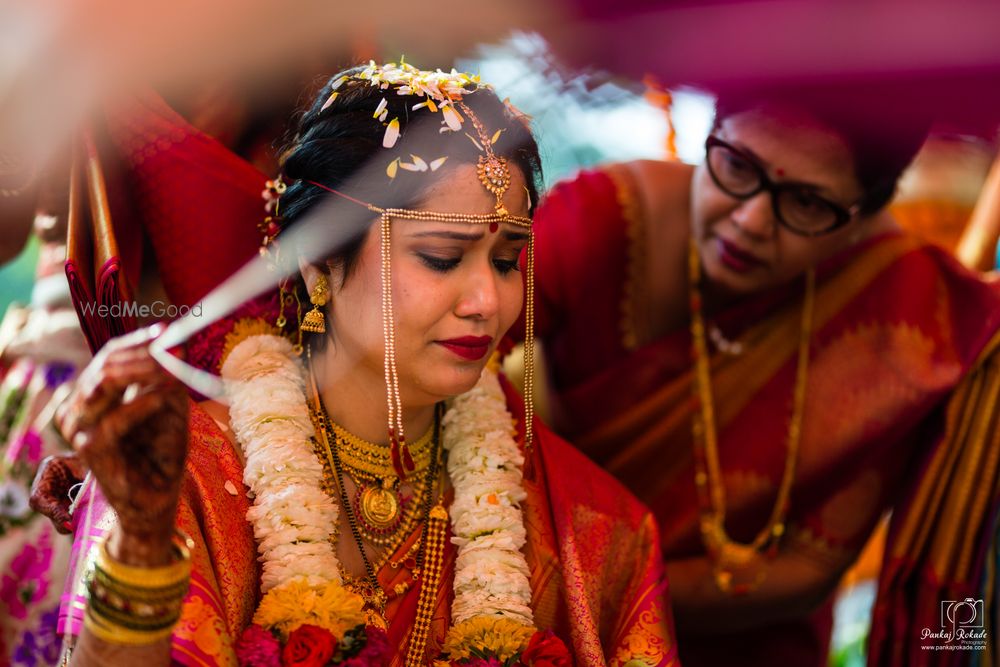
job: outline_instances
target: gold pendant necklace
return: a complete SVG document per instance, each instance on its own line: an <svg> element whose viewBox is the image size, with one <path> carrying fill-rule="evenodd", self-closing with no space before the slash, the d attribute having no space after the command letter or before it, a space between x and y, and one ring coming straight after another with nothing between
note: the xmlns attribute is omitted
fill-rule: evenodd
<svg viewBox="0 0 1000 667"><path fill-rule="evenodd" d="M372 533L390 533L399 526L401 515L401 505L406 503L401 498L396 484L391 479L383 479L379 484L359 485L355 500L356 509L367 530Z"/></svg>
<svg viewBox="0 0 1000 667"><path fill-rule="evenodd" d="M435 407L435 420L428 434L414 444L416 470L427 470L422 480L414 485L414 491L399 531L403 539L413 531L418 516L422 515L423 528L419 539L398 562L391 563L394 569L403 566L412 569L414 580L421 579L416 616L410 635L405 667L420 667L426 663L424 656L434 609L440 587L449 522L449 515L443 505L444 487L438 489L438 502L434 504L434 488L444 467L441 431L443 403ZM309 409L316 433L316 449L324 468L323 488L332 496L338 495L364 566L366 577L359 579L342 572L343 583L362 598L366 625L387 629L386 608L390 598L378 581L377 574L400 545L401 540L385 552L377 563L372 563L366 552L360 523L347 495L343 478L346 467L336 444L336 435L315 383L315 376L311 374L313 402ZM355 466L356 474L384 472L384 466L374 470L358 470L363 466L369 468L372 460ZM392 597L405 594L410 584L400 584L391 593ZM415 547L418 552L414 563L409 563ZM425 438L427 452L425 461L422 453ZM337 535L330 535L336 549Z"/></svg>
<svg viewBox="0 0 1000 667"><path fill-rule="evenodd" d="M317 432L322 431L339 457L343 470L355 483L356 489L351 507L356 515L362 536L370 543L386 549L390 555L414 528L419 512L419 501L426 487L421 475L428 469L433 454L435 425L433 424L421 438L410 445L414 461L412 497L404 497L400 489L401 483L393 467L390 446L368 442L350 433L330 420L324 411L313 410L313 414ZM334 475L331 462L328 457L324 464L327 474Z"/></svg>
<svg viewBox="0 0 1000 667"><path fill-rule="evenodd" d="M793 393L793 410L788 428L785 466L774 507L767 523L750 544L733 541L725 530L726 500L719 460L711 377L700 291L701 270L697 244L692 238L689 248L689 294L694 375L693 387L695 404L700 407L700 412L694 416L692 427L694 450L695 475L700 511L700 526L703 542L712 561L715 581L721 591L735 595L747 594L759 587L766 575L766 559L775 556L779 542L785 531L785 519L789 510L789 500L795 474L801 435L815 294L815 274L811 267L806 273L806 286L802 312L795 386Z"/></svg>
<svg viewBox="0 0 1000 667"><path fill-rule="evenodd" d="M362 526L354 507L348 497L344 481L346 470L340 454L336 432L328 426L332 424L316 391L316 409L311 410L316 427L317 439L321 438L324 451L323 464L326 489L335 489L346 516L365 568L366 577L359 580L348 575L343 577L346 586L362 598L366 624L384 629L388 627L385 610L389 599L378 580L377 574L403 541L412 531L422 508L425 526L420 539L420 555L417 560L414 576L418 576L423 567L430 540L433 553L432 562L440 563L445 543L440 537L432 518L436 514L431 510L434 482L442 468L440 438L441 407L436 408L434 422L429 440L432 444L423 480L414 486L415 493L401 523L402 527L377 562L373 563L366 553ZM414 634L423 626L418 622L414 627Z"/></svg>

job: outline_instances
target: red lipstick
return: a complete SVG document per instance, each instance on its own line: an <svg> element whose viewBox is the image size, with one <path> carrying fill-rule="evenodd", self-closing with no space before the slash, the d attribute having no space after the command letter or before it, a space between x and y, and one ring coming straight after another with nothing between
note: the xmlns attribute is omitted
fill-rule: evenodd
<svg viewBox="0 0 1000 667"><path fill-rule="evenodd" d="M457 338L435 341L438 344L444 347L463 359L474 361L482 359L489 351L490 345L494 339L490 336L465 336Z"/></svg>
<svg viewBox="0 0 1000 667"><path fill-rule="evenodd" d="M729 242L723 239L719 238L717 243L719 257L722 263L731 270L738 273L746 273L752 270L767 265L763 260L736 245Z"/></svg>

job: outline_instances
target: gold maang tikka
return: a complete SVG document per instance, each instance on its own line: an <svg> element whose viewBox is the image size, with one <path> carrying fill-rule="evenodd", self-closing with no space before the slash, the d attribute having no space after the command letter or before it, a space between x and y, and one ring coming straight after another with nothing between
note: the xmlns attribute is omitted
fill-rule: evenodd
<svg viewBox="0 0 1000 667"><path fill-rule="evenodd" d="M485 188L495 196L495 211L502 216L507 216L508 212L503 203L503 197L510 185L511 177L507 159L496 155L493 149L493 142L487 135L480 121L468 106L459 101L458 105L470 119L480 140L480 144L485 155L479 157L477 165L477 176ZM491 231L495 231L491 226Z"/></svg>
<svg viewBox="0 0 1000 667"><path fill-rule="evenodd" d="M390 238L391 218L398 217L418 220L480 224L487 224L491 232L496 232L503 222L527 228L529 234L527 247L526 286L526 323L524 355L525 448L530 453L532 442L534 366L533 344L534 340L534 260L532 222L530 218L511 215L502 202L511 182L509 163L505 157L496 155L492 140L474 112L462 102L456 102L472 123L484 155L480 156L477 165L477 175L481 183L495 198L495 213L480 215L442 213L402 209L381 209L368 205L371 210L380 212L381 222L384 333L386 341L386 373L389 409L389 437L394 449L399 449L403 471L412 470L412 463L405 438L395 356L394 322L391 285Z"/></svg>
<svg viewBox="0 0 1000 667"><path fill-rule="evenodd" d="M479 157L477 165L477 176L485 188L495 196L495 213L505 221L510 222L516 217L510 215L503 203L503 198L510 186L511 176L508 160L504 157L496 155L493 146L493 139L488 136L481 122L472 110L460 101L458 105L470 119L485 153ZM525 446L527 453L531 453L534 409L533 401L534 365L534 239L529 220L529 237L527 247L526 277L524 367ZM493 221L490 225L490 232L496 232L499 225Z"/></svg>

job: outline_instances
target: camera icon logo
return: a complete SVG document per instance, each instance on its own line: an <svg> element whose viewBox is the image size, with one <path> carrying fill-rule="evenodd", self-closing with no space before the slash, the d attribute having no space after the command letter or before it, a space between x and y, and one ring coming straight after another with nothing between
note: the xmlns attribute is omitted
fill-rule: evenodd
<svg viewBox="0 0 1000 667"><path fill-rule="evenodd" d="M984 628L984 608L982 599L965 598L961 601L946 600L941 602L941 628Z"/></svg>

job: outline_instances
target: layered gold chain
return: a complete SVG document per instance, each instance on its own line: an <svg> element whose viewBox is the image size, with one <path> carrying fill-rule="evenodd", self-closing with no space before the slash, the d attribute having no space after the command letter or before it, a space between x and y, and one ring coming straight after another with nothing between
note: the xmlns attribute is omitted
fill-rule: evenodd
<svg viewBox="0 0 1000 667"><path fill-rule="evenodd" d="M725 489L720 466L710 368L700 290L701 270L697 244L692 240L689 250L689 273L692 350L695 368L693 386L695 404L701 409L694 416L692 425L696 484L700 510L700 525L703 542L714 565L714 575L719 590L736 595L749 593L761 584L766 574L763 554L774 555L778 544L785 531L785 520L790 507L789 499L795 476L802 426L815 295L815 274L811 268L806 273L806 287L802 311L795 387L793 393L793 411L788 427L785 465L776 500L767 523L749 544L734 541L728 535L725 528L726 506Z"/></svg>
<svg viewBox="0 0 1000 667"><path fill-rule="evenodd" d="M341 461L346 471L352 478L369 482L382 482L383 480L397 478L393 465L390 444L382 445L365 440L351 433L336 423L330 422L328 426L335 437ZM408 444L414 463L414 468L411 473L415 477L421 475L428 467L432 457L434 428L433 424L420 439Z"/></svg>

